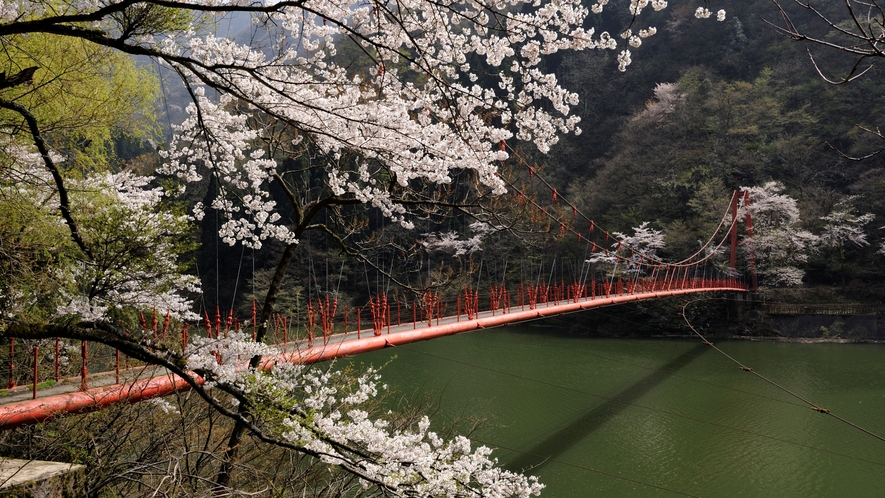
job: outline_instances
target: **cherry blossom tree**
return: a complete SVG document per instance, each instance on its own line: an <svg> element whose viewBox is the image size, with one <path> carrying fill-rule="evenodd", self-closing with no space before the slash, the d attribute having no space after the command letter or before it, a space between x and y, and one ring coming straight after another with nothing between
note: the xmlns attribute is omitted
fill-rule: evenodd
<svg viewBox="0 0 885 498"><path fill-rule="evenodd" d="M834 85L843 85L865 76L878 59L885 57L881 47L885 39L885 7L879 3L860 0L850 0L830 5L816 5L800 0L787 1L773 0L781 16L781 21L773 24L780 32L794 40L805 44L809 59L822 80ZM885 147L876 146L858 151L836 150L843 158L858 161L874 157L885 151ZM857 127L875 140L885 140L885 135L878 126L861 124ZM819 62L821 53L840 54L837 59L842 66L837 69ZM811 22L799 23L794 21L797 13L810 14ZM863 239L849 239L861 246L867 241ZM882 241L878 254L885 254L885 241Z"/></svg>
<svg viewBox="0 0 885 498"><path fill-rule="evenodd" d="M869 244L863 228L875 218L870 212L859 216L851 205L851 197L837 204L831 213L821 218L824 225L819 235L802 228L800 213L795 199L784 193L784 186L777 182L768 182L761 186L750 188L750 209L753 225L753 238L747 241L746 249L754 251L758 272L764 283L771 286L800 286L805 272L800 267L808 261L809 256L822 250L836 250L841 252L847 245L862 246Z"/></svg>
<svg viewBox="0 0 885 498"><path fill-rule="evenodd" d="M846 285L846 269L848 265L849 255L848 250L852 247L861 247L870 245L865 228L875 217L873 213L858 214L852 204L855 199L854 197L848 197L837 203L832 212L820 219L825 224L820 234L820 249L823 256L831 258L832 266L838 270L842 285Z"/></svg>
<svg viewBox="0 0 885 498"><path fill-rule="evenodd" d="M753 225L753 236L750 247L745 246L754 253L757 267L757 272L763 284L771 286L796 286L801 285L804 272L799 266L806 261L819 242L819 238L807 230L801 228L800 213L795 199L783 193L785 187L777 182L768 182L761 186L749 188L743 186L741 190L749 190L751 203L749 208L751 213Z"/></svg>
<svg viewBox="0 0 885 498"><path fill-rule="evenodd" d="M876 217L871 213L857 214L852 204L853 198L849 197L839 202L831 213L821 218L825 225L820 236L821 245L825 247L840 247L850 243L856 246L865 246L869 245L864 227Z"/></svg>
<svg viewBox="0 0 885 498"><path fill-rule="evenodd" d="M646 270L649 262L661 259L657 256L657 252L665 247L664 232L649 227L649 222L643 222L640 226L633 228L633 235L629 235L619 232L612 232L612 251L601 251L593 254L587 261L591 263L603 263L610 268L613 275L619 270L627 274L635 274Z"/></svg>
<svg viewBox="0 0 885 498"><path fill-rule="evenodd" d="M92 254L88 260L75 262L65 273L74 286L60 295L64 299L55 312L59 315L75 315L88 322L105 319L119 314L123 308L166 310L179 319L198 319L188 295L198 291L196 277L183 272L178 256L193 246L187 240L192 228L188 216L171 212L160 207L166 194L161 187L146 188L152 178L136 176L124 171L70 182L70 187L77 193L73 198L77 215L82 213L81 233Z"/></svg>
<svg viewBox="0 0 885 498"><path fill-rule="evenodd" d="M666 115L675 112L677 108L684 100L685 96L678 91L678 85L674 83L658 83L654 89L654 100L649 100L646 104L646 108L631 119L633 121L659 122L663 120Z"/></svg>
<svg viewBox="0 0 885 498"><path fill-rule="evenodd" d="M516 0L370 2L341 0L286 0L271 2L203 0L9 0L0 2L0 40L19 40L42 35L60 43L79 42L118 54L147 57L177 73L191 97L186 120L174 128L174 136L163 149L159 173L173 179L184 190L209 177L218 195L190 212L198 221L209 207L223 216L219 235L224 242L258 249L271 241L285 247L260 308L256 342L237 334L211 342L196 340L182 354L154 346L146 336L124 331L110 318L117 307L165 306L187 316L187 296L195 282L174 269L176 249L139 236L175 238L186 219L156 210L163 193L131 175L90 175L76 181L64 165L72 151L53 150L50 132L27 104L0 96L0 103L20 124L9 128L18 146L5 148L12 161L39 161L50 190L58 197L57 214L83 256L72 290L56 313L81 318L78 323L11 324L2 331L6 337L65 337L100 341L183 376L206 402L236 422L217 483L221 489L228 485L236 454L245 434L343 467L385 494L479 496L529 496L541 492L536 481L495 468L486 448L472 450L466 439L442 440L422 421L414 431L391 432L382 420L372 420L361 406L376 390L373 371L353 380L346 394L333 387L333 376L280 365L266 375L259 366L271 349L262 344L287 269L306 232L321 232L354 259L375 239L360 239L366 205L405 229L439 212L463 212L482 222L491 222L490 200L508 188L501 169L515 140L547 153L562 133L580 133L578 118L569 113L578 99L543 68L543 57L564 50L600 49L616 52L620 70L627 70L634 50L657 29L641 25L644 11L665 9L666 0L625 1L632 22L614 35L587 27L589 13L609 8L607 0L586 7L578 0L548 2ZM119 223L126 245L114 254L133 254L136 267L103 261L98 248L115 241L92 238L89 223L112 223ZM256 41L247 45L217 36L211 28L217 15L249 16ZM0 75L0 90L24 88L41 69L28 67ZM81 216L69 191L95 189L97 217ZM239 401L234 410L220 402L213 388ZM191 370L208 379L208 386L199 386ZM148 246L153 254L138 254L135 248ZM705 6L695 16L711 17Z"/></svg>

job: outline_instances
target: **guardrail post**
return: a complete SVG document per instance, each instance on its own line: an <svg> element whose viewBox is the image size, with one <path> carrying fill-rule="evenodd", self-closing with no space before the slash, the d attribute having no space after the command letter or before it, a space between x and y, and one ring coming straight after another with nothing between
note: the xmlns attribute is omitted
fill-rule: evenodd
<svg viewBox="0 0 885 498"><path fill-rule="evenodd" d="M38 365L39 347L35 345L33 355L33 385L32 398L35 399L37 398L38 372Z"/></svg>
<svg viewBox="0 0 885 498"><path fill-rule="evenodd" d="M87 376L88 372L87 365L87 358L88 350L87 341L83 340L85 341L81 341L81 357L82 361L81 372L81 381L80 390L84 391L88 390Z"/></svg>
<svg viewBox="0 0 885 498"><path fill-rule="evenodd" d="M13 389L16 385L14 375L14 369L15 361L14 363L15 347L15 338L10 338L10 349L9 372L9 379L7 387L9 389Z"/></svg>
<svg viewBox="0 0 885 498"><path fill-rule="evenodd" d="M55 380L57 383L60 379L60 338L56 337L55 342Z"/></svg>

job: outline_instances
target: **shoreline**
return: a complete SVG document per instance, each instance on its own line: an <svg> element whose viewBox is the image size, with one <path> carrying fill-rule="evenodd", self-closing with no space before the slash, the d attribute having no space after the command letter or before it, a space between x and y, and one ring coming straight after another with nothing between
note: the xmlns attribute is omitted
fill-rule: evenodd
<svg viewBox="0 0 885 498"><path fill-rule="evenodd" d="M709 341L720 340L734 340L755 341L759 342L764 341L807 344L831 343L838 344L885 344L885 340L871 339L853 339L833 337L829 338L817 337L795 337L773 336L730 335L729 335L727 336L712 336L706 337ZM697 335L675 334L668 334L664 335L660 335L644 336L651 338L674 339L700 339ZM633 338L640 338L643 336L622 336L626 339Z"/></svg>
<svg viewBox="0 0 885 498"><path fill-rule="evenodd" d="M829 338L817 337L793 337L771 336L748 336L732 335L729 339L739 340L762 341L785 342L809 344L824 343L853 344L859 344L863 343L870 344L885 344L885 341L876 339L853 339L833 337Z"/></svg>

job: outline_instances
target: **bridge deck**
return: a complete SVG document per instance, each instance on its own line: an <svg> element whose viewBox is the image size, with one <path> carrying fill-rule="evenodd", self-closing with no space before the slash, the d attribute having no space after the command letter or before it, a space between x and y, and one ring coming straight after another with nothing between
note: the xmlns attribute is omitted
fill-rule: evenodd
<svg viewBox="0 0 885 498"><path fill-rule="evenodd" d="M479 312L472 320L461 315L434 319L430 325L427 321L387 326L377 336L371 328L326 336L325 345L322 337L276 345L281 352L277 355L265 357L261 367L268 368L280 361L307 364L355 355L360 353L476 330L530 321L542 318L633 301L696 293L717 292L746 292L745 288L737 285L733 287L704 287L591 297L566 301L539 303L534 306L518 306L511 309ZM117 384L115 371L92 374L88 377L89 389L80 391L80 378L66 379L50 388L37 391L37 398L33 399L31 389L17 390L0 399L0 430L40 422L62 412L77 413L96 410L113 403L122 401L135 402L190 389L190 385L183 379L159 367L151 366L128 369L120 372L121 382ZM204 380L194 373L193 380L199 384Z"/></svg>

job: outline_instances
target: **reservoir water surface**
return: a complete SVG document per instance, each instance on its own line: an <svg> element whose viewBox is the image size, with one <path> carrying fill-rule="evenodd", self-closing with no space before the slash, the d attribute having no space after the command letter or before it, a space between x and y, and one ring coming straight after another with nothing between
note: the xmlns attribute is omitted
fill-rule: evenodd
<svg viewBox="0 0 885 498"><path fill-rule="evenodd" d="M461 433L471 428L468 418L483 421L469 437L496 450L493 454L505 468L534 474L547 486L542 497L628 496L776 497L885 496L885 442L820 412L742 369L699 340L590 338L566 333L555 328L534 326L492 329L359 355L360 362L379 366L396 356L382 371L382 380L404 396L421 393L431 402L436 430L457 419ZM885 435L885 344L807 344L764 341L724 341L716 345L759 373L822 407L878 435Z"/></svg>

